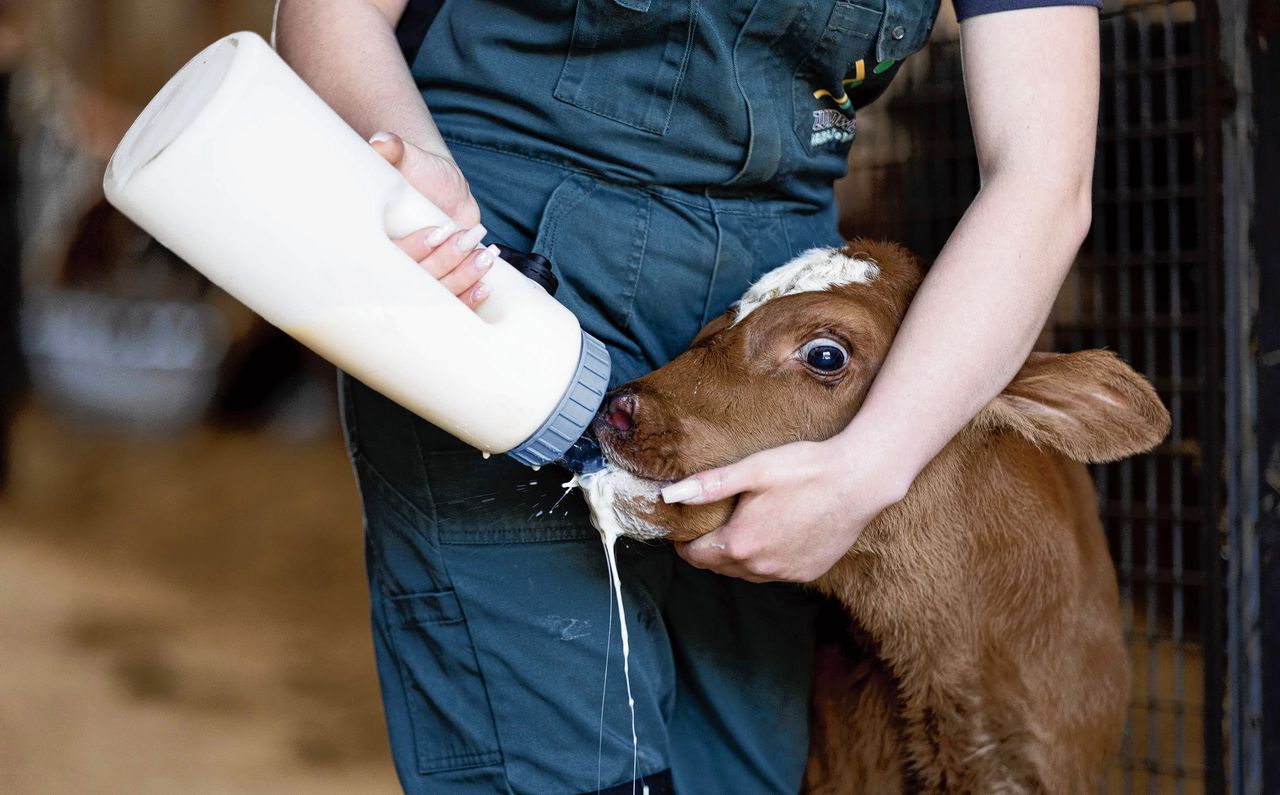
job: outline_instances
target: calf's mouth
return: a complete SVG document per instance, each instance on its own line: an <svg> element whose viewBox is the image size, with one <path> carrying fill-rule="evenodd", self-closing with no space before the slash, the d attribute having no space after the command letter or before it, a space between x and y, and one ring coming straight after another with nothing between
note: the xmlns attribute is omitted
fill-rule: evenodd
<svg viewBox="0 0 1280 795"><path fill-rule="evenodd" d="M592 424L592 429L608 464L640 479L654 482L661 487L694 473L681 471L680 452L683 440L683 432L674 408L669 401L645 388L644 378L623 386L608 395Z"/></svg>
<svg viewBox="0 0 1280 795"><path fill-rule="evenodd" d="M619 451L614 445L605 439L601 439L599 444L608 468L622 472L636 479L652 483L654 487L660 489L674 482L680 478L672 477L664 477L635 461L623 452Z"/></svg>
<svg viewBox="0 0 1280 795"><path fill-rule="evenodd" d="M596 528L606 535L615 534L643 540L652 540L668 536L668 529L663 526L661 515L666 507L661 498L661 489L676 479L645 465L635 449L635 396L624 390L609 395L592 424L592 432L598 442L606 464L604 470L574 479L589 503Z"/></svg>
<svg viewBox="0 0 1280 795"><path fill-rule="evenodd" d="M665 394L651 388L640 378L609 395L591 426L607 466L600 472L577 479L592 512L594 525L606 536L616 534L643 540L689 541L717 527L727 519L731 501L706 505L666 504L660 494L665 486L714 465L689 454L686 420Z"/></svg>

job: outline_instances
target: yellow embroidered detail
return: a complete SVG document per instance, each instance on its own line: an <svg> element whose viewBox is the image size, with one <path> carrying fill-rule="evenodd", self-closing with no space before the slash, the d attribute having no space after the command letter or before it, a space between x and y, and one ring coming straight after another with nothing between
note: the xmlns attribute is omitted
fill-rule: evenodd
<svg viewBox="0 0 1280 795"><path fill-rule="evenodd" d="M851 105L846 92L842 91L839 98L826 89L820 89L813 92L814 99L819 99L823 96L828 96L842 109L848 109Z"/></svg>

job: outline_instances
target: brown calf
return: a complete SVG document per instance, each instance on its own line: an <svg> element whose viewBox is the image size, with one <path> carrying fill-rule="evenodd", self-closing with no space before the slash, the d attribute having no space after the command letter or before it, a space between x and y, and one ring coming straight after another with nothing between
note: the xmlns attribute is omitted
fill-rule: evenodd
<svg viewBox="0 0 1280 795"><path fill-rule="evenodd" d="M1087 792L1095 789L1106 757L1119 746L1129 685L1116 582L1085 462L1110 461L1150 449L1166 434L1170 418L1149 384L1112 354L1095 350L1065 355L1033 353L1015 379L920 474L905 499L877 516L846 555L813 585L843 603L853 621L847 651L824 650L815 673L812 750L805 788L814 792ZM854 241L842 250L810 252L762 280L737 307L706 326L684 355L618 390L594 424L609 461L619 470L612 508L633 535L689 540L720 526L733 510L732 500L705 506L667 505L655 496L660 485L789 441L826 439L847 425L860 406L921 277L912 255L894 244Z"/></svg>

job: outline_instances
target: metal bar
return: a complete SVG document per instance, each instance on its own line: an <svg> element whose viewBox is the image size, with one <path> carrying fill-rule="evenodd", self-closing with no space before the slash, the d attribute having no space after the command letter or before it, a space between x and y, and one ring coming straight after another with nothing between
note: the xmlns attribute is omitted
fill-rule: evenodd
<svg viewBox="0 0 1280 795"><path fill-rule="evenodd" d="M1229 558L1228 573L1228 650L1231 742L1230 749L1230 776L1233 793L1262 793L1261 726L1261 652L1258 628L1260 591L1257 526L1258 493L1257 489L1256 378L1250 345L1256 284L1250 241L1254 189L1251 134L1252 85L1247 38L1248 4L1242 0L1223 0L1220 5L1220 60L1233 104L1223 115L1222 156L1225 352L1225 427L1226 501Z"/></svg>
<svg viewBox="0 0 1280 795"><path fill-rule="evenodd" d="M1273 309L1280 304L1280 227L1274 223L1260 223L1255 226L1255 252L1257 267L1257 288L1254 320L1257 381L1257 448L1261 456L1265 450L1265 466L1257 480L1260 495L1258 517L1262 587L1260 625L1263 715L1271 718L1261 726L1263 791L1280 792L1280 608L1280 494L1280 315ZM1254 15L1255 28L1249 31L1254 85L1253 105L1256 207L1269 209L1280 206L1280 15ZM1271 307L1271 311L1258 311L1258 307Z"/></svg>
<svg viewBox="0 0 1280 795"><path fill-rule="evenodd" d="M1199 315L1185 315L1177 319L1167 315L1156 316L1148 320L1140 318L1099 315L1087 325L1100 330L1121 332L1126 331L1140 331L1147 328L1146 323L1150 323L1154 328L1164 330L1199 330L1203 325L1203 321ZM1118 281L1123 285L1130 281L1125 269L1116 269L1121 277ZM1117 293L1117 300L1126 301L1130 298L1127 289L1123 294ZM1128 359L1127 344L1126 349L1119 351L1122 357ZM1069 328L1076 324L1068 322L1062 325ZM1124 340L1123 335L1119 340Z"/></svg>
<svg viewBox="0 0 1280 795"><path fill-rule="evenodd" d="M1161 252L1152 257L1138 256L1123 259L1112 257L1099 256L1080 263L1077 267L1082 270L1096 270L1149 266L1159 269L1171 269L1190 264L1201 265L1206 264L1206 258L1196 251ZM1177 211L1173 210L1170 216L1177 216Z"/></svg>
<svg viewBox="0 0 1280 795"><path fill-rule="evenodd" d="M1201 579L1194 574L1175 574L1173 569L1158 569L1154 571L1135 572L1131 582L1136 584L1171 585L1177 584L1186 585L1198 585Z"/></svg>
<svg viewBox="0 0 1280 795"><path fill-rule="evenodd" d="M1212 523L1201 534L1200 556L1205 585L1202 591L1202 636L1206 651L1203 664L1204 710L1202 714L1206 789L1210 794L1226 792L1224 718L1225 638L1222 542ZM1196 180L1202 199L1199 211L1203 234L1201 245L1210 262L1221 261L1222 237L1221 126L1221 87L1215 72L1203 67L1193 75L1193 93L1203 110L1199 144L1205 158ZM1218 473L1223 462L1223 410L1217 400L1199 400L1199 420L1201 452L1201 507L1207 514L1216 515L1223 504L1222 483ZM1223 376L1223 329L1220 323L1205 323L1202 329L1203 343L1200 359L1199 381L1206 384L1221 385ZM1196 4L1201 27L1192 41L1202 53L1217 52L1219 4L1201 0ZM1223 306L1223 275L1220 267L1209 267L1202 270L1204 296L1199 305L1212 312Z"/></svg>
<svg viewBox="0 0 1280 795"><path fill-rule="evenodd" d="M1104 66L1101 71L1102 79L1114 79L1123 77L1179 70L1198 65L1197 61L1194 57L1183 55L1178 55L1161 58L1153 58L1143 61L1136 65L1126 68L1114 66ZM1167 3L1161 2L1157 7L1161 17L1166 15L1169 7Z"/></svg>
<svg viewBox="0 0 1280 795"><path fill-rule="evenodd" d="M1193 702L1184 702L1179 700L1169 699L1159 699L1150 702L1144 701L1130 701L1131 708L1135 708L1160 712L1173 713L1189 706L1194 707L1201 706Z"/></svg>
<svg viewBox="0 0 1280 795"><path fill-rule="evenodd" d="M1198 120L1188 120L1184 119L1170 125L1158 125L1149 130L1130 129L1127 133L1128 138L1139 139L1145 137L1162 137L1168 135L1183 133L1194 134L1200 132L1201 126ZM1118 136L1114 133L1103 133L1102 138L1103 143L1113 143L1119 140Z"/></svg>
<svg viewBox="0 0 1280 795"><path fill-rule="evenodd" d="M1159 589L1156 577L1158 562L1156 524L1153 518L1157 503L1157 486L1154 463L1150 458L1143 458L1145 502L1148 518L1142 525L1145 538L1146 608L1145 640L1148 646L1147 663L1147 699L1149 703L1157 700L1159 655L1152 653L1159 635ZM1139 139L1139 170L1142 194L1154 195L1152 140L1149 136ZM1153 203L1148 199L1141 203L1141 254L1148 260L1155 255ZM1151 75L1145 68L1138 75L1139 99L1139 126L1148 130L1152 123ZM1154 272L1148 264L1141 268L1143 319L1150 320L1156 316ZM1151 60L1149 19L1147 15L1137 15L1136 27L1139 64L1149 64ZM1160 759L1159 712L1147 709L1147 755L1149 759ZM1141 369L1151 374L1156 370L1155 353L1155 329L1148 322L1142 332L1144 358ZM1154 795L1156 782L1154 777L1148 777L1148 792Z"/></svg>
<svg viewBox="0 0 1280 795"><path fill-rule="evenodd" d="M1099 203L1106 204L1110 203L1121 204L1125 202L1140 203L1145 203L1162 199L1175 198L1194 199L1198 197L1195 191L1191 189L1153 191L1136 190L1131 188L1123 191L1118 191L1114 193L1100 192L1096 198ZM1149 135L1126 135L1126 140L1130 139L1149 143L1152 138L1163 136Z"/></svg>
<svg viewBox="0 0 1280 795"><path fill-rule="evenodd" d="M1171 461L1170 480L1171 484L1170 505L1175 507L1171 525L1171 573L1178 583L1173 589L1171 604L1172 615L1171 636L1174 646L1173 667L1173 690L1176 695L1172 744L1172 758L1181 765L1185 752L1185 722L1188 703L1180 697L1186 692L1184 651L1185 585L1192 584L1184 571L1184 527L1188 520L1184 516L1184 470L1182 458L1174 457ZM1182 266L1185 261L1180 245L1180 217L1177 203L1170 201L1167 206L1169 273L1169 314L1175 318L1180 317L1182 304L1181 287ZM1181 446L1184 438L1183 417L1184 404L1182 389L1165 390L1171 415L1170 443L1175 447ZM1182 76L1189 76L1195 67L1194 63L1189 69L1171 72L1165 79L1165 122L1172 126L1177 120L1175 81ZM1170 373L1173 383L1181 385L1183 376L1182 336L1176 333L1170 335ZM1165 148L1167 180L1169 187L1182 186L1177 155L1178 148L1172 140ZM1167 54L1175 47L1172 15L1167 5L1161 15ZM1179 778L1174 792L1179 795L1184 791L1183 781ZM1199 527L1200 506L1194 506L1196 514L1195 525Z"/></svg>
<svg viewBox="0 0 1280 795"><path fill-rule="evenodd" d="M1123 622L1126 634L1131 634L1134 623L1132 580L1134 571L1132 523L1122 519L1119 523L1120 549L1119 569ZM1112 119L1116 135L1122 138L1127 126L1127 96L1124 81L1115 81L1113 93ZM1111 63L1122 69L1125 62L1125 15L1117 15L1111 19L1112 53ZM1116 193L1123 196L1127 190L1128 176L1127 151L1119 146L1116 153ZM1122 257L1127 254L1127 219L1121 214L1115 219L1117 228L1117 254ZM1132 502L1130 473L1121 467L1119 500L1125 505ZM1100 299L1095 308L1094 328L1095 334L1108 327L1104 303ZM1134 757L1132 718L1125 729L1122 752L1125 757ZM1099 467L1099 499L1107 499L1101 489L1109 484L1108 467ZM1131 768L1125 767L1124 790L1127 795L1133 792L1134 782ZM1118 346L1121 357L1127 358L1128 346L1122 335ZM1127 308L1127 292L1121 288L1118 306ZM1116 274L1125 274L1123 269Z"/></svg>
<svg viewBox="0 0 1280 795"><path fill-rule="evenodd" d="M1191 642L1184 642L1180 647L1185 651L1198 651L1202 648L1199 643ZM1139 639L1142 635L1138 633L1130 633L1125 636L1128 641ZM1172 647L1174 642L1167 640L1161 642L1161 646L1168 647ZM1200 703L1196 701L1186 701L1185 703L1191 704Z"/></svg>
<svg viewBox="0 0 1280 795"><path fill-rule="evenodd" d="M1191 778L1199 778L1204 775L1205 767L1197 765L1188 765L1180 763L1169 763L1156 759L1134 757L1136 758L1125 759L1123 764L1126 770L1140 769L1148 774L1149 780L1157 776L1166 776L1180 779Z"/></svg>

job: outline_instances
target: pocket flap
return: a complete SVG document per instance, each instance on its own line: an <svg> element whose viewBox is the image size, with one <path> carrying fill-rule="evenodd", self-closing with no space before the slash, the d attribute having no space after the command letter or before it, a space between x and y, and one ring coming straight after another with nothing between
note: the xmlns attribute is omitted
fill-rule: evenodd
<svg viewBox="0 0 1280 795"><path fill-rule="evenodd" d="M901 61L922 48L931 33L939 10L940 0L910 0L903 2L888 0L876 45L876 58L879 64L889 60Z"/></svg>
<svg viewBox="0 0 1280 795"><path fill-rule="evenodd" d="M387 598L387 606L394 613L390 617L398 627L406 627L457 622L462 620L462 612L456 593L452 590L436 592L407 594Z"/></svg>

